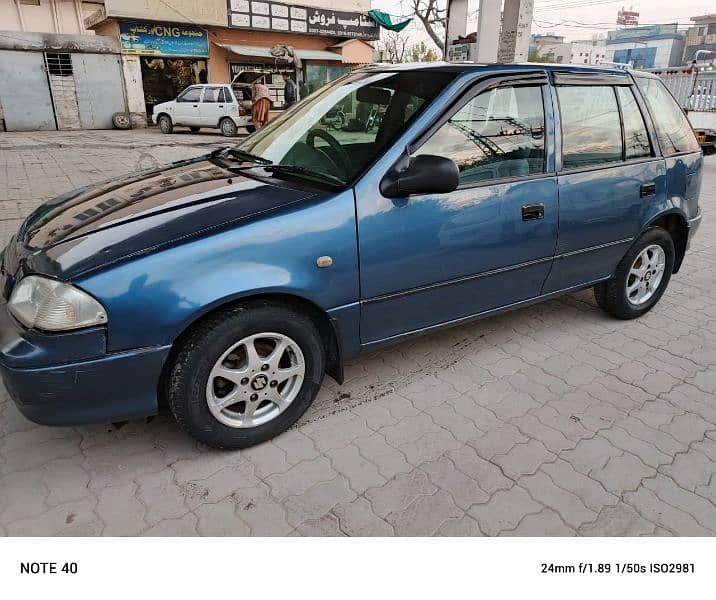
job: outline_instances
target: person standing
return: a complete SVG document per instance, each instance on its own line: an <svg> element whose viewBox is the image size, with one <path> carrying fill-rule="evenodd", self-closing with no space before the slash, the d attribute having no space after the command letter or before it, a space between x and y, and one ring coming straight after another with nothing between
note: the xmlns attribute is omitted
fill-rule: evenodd
<svg viewBox="0 0 716 600"><path fill-rule="evenodd" d="M269 90L264 82L263 78L259 78L253 85L252 90L252 119L254 126L257 130L264 126L269 119L269 112L271 107L271 103Z"/></svg>
<svg viewBox="0 0 716 600"><path fill-rule="evenodd" d="M284 108L287 109L288 108L297 102L297 88L296 84L291 77L290 72L283 72L282 76L285 83L284 92Z"/></svg>

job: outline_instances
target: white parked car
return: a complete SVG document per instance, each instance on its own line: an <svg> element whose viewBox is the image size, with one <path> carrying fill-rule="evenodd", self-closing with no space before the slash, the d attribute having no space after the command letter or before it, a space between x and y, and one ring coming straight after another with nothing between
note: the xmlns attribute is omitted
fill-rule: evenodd
<svg viewBox="0 0 716 600"><path fill-rule="evenodd" d="M223 136L235 136L239 127L251 127L251 112L244 102L240 102L230 85L216 84L201 84L190 86L183 90L175 100L155 105L152 116L152 121L159 126L161 131L166 134L172 133L174 126L187 126L194 132L202 128L219 128Z"/></svg>

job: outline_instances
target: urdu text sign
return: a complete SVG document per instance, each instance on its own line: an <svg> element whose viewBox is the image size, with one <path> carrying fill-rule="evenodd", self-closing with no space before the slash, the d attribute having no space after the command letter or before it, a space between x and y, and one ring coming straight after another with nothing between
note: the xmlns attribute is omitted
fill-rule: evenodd
<svg viewBox="0 0 716 600"><path fill-rule="evenodd" d="M120 40L122 53L129 54L176 56L190 56L204 57L208 56L208 38L207 31L198 27L158 23L120 22Z"/></svg>

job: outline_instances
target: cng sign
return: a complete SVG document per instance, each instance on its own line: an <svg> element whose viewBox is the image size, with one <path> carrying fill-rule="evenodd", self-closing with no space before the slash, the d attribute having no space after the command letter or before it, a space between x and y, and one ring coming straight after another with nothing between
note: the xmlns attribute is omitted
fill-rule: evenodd
<svg viewBox="0 0 716 600"><path fill-rule="evenodd" d="M204 57L208 56L208 36L206 30L198 27L190 26L148 22L144 23L134 22L120 22L120 40L122 53L131 54L193 57L197 56Z"/></svg>

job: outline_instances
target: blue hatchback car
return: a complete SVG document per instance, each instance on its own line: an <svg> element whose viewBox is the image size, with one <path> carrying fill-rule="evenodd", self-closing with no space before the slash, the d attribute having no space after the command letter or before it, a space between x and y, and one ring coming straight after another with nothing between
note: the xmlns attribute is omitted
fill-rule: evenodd
<svg viewBox="0 0 716 600"><path fill-rule="evenodd" d="M0 313L0 369L10 395L28 419L56 425L125 420L155 413L164 399L184 430L210 446L244 448L275 436L296 421L312 402L326 372L341 383L343 359L366 349L593 286L598 304L615 317L631 320L656 305L680 265L701 217L698 202L703 159L696 137L679 107L656 76L626 70L553 65L375 65L355 71L324 87L234 147L68 193L39 207L23 224L2 255L2 309ZM327 117L339 109L348 117L339 124Z"/></svg>

